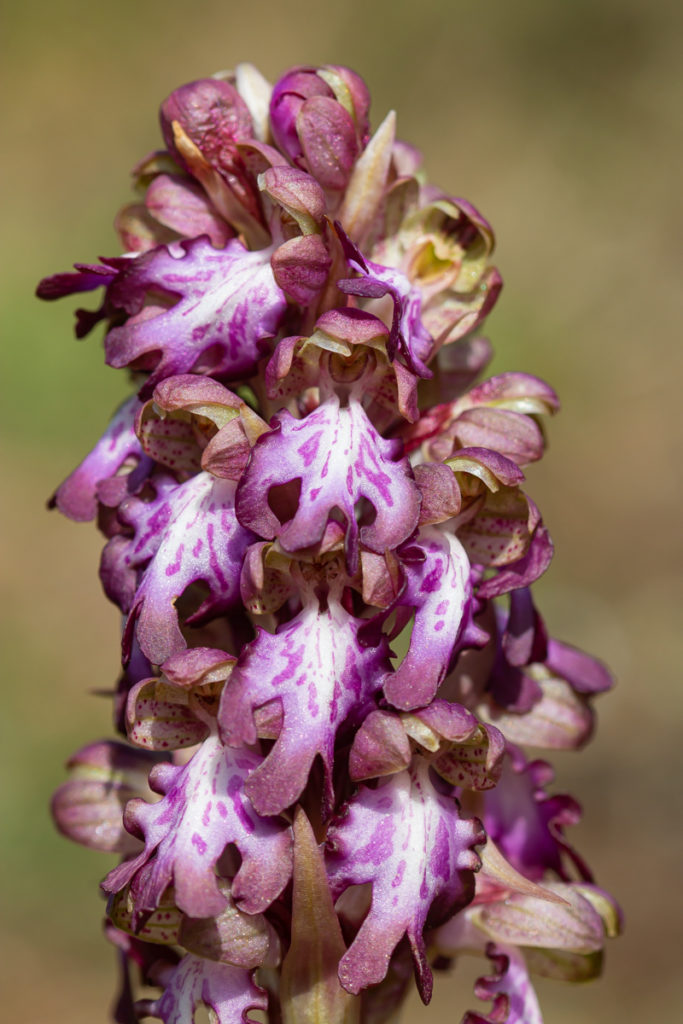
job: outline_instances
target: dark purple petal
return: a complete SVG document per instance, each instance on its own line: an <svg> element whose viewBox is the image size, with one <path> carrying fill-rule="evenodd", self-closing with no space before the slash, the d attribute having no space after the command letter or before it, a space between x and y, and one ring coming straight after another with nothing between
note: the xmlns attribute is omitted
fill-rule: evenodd
<svg viewBox="0 0 683 1024"><path fill-rule="evenodd" d="M421 315L422 301L419 289L415 288L401 271L365 260L345 235L339 224L335 227L345 247L346 256L352 268L360 273L362 277L338 280L338 286L344 293L377 300L389 295L393 304L393 314L388 351L390 358L394 359L398 352L410 371L427 379L433 375L426 365L426 361L432 353L433 340L423 323Z"/></svg>
<svg viewBox="0 0 683 1024"><path fill-rule="evenodd" d="M276 814L296 801L305 787L314 758L320 755L326 775L325 797L328 807L333 800L332 775L335 737L338 729L351 715L357 721L367 709L369 700L379 688L388 663L388 651L385 640L375 647L361 645L358 632L367 623L349 615L336 600L329 598L323 610L316 601L308 603L300 614L274 634L260 630L256 639L243 654L223 694L219 716L222 733L228 743L254 743L257 737L254 713L257 708L277 698L281 703L283 720L277 741L266 759L248 779L245 790L260 814Z"/></svg>
<svg viewBox="0 0 683 1024"><path fill-rule="evenodd" d="M576 823L580 817L580 807L571 797L562 795L549 797L544 788L552 779L553 773L549 765L542 761L526 762L518 752L506 760L502 777L496 788L485 794L483 820L486 831L514 867L533 881L541 881L549 870L562 879L567 879L564 863L566 857L572 860L583 876L590 880L588 869L578 859L563 837L563 825Z"/></svg>
<svg viewBox="0 0 683 1024"><path fill-rule="evenodd" d="M291 553L313 547L320 542L333 510L337 509L345 518L347 550L352 573L358 565L358 541L377 552L396 547L413 532L419 514L419 492L412 479L407 461L401 457L401 443L383 439L377 432L360 404L354 400L341 409L337 396L333 396L302 420L296 420L285 410L273 421L275 429L259 438L237 492L237 513L241 524L268 539L277 537L282 548ZM296 510L282 522L268 504L269 493L274 486L301 481ZM355 507L365 498L376 512L373 522L358 526Z"/></svg>
<svg viewBox="0 0 683 1024"><path fill-rule="evenodd" d="M515 666L522 666L534 662L544 661L546 657L548 640L544 624L534 605L530 589L525 587L512 591L510 595L510 610L502 638L502 647L508 662Z"/></svg>
<svg viewBox="0 0 683 1024"><path fill-rule="evenodd" d="M139 312L125 324L110 331L105 340L106 363L118 368L139 363L154 370L144 389L146 396L163 377L190 372L220 374L236 378L253 373L265 343L276 332L286 308L286 299L274 280L270 264L270 250L250 252L235 238L221 250L214 249L208 239L202 238L181 242L173 249L162 247L129 262L111 288L111 299ZM167 302L177 301L168 308L161 308L150 317L143 304L149 292L163 295Z"/></svg>
<svg viewBox="0 0 683 1024"><path fill-rule="evenodd" d="M548 641L548 651L545 663L550 671L567 681L576 692L582 694L590 694L603 692L611 688L614 684L613 677L604 664L597 659L569 645L550 637Z"/></svg>
<svg viewBox="0 0 683 1024"><path fill-rule="evenodd" d="M242 856L241 866L232 883L232 896L246 913L261 913L280 893L291 875L291 835L284 823L260 818L244 794L244 782L249 773L260 764L261 758L250 751L224 747L217 736L210 735L185 767L164 765L155 770L150 780L155 790L163 794L163 800L150 804L140 800L132 801L126 809L125 823L128 830L145 839L145 850L135 858L115 868L102 883L107 892L117 892L130 883L137 913L155 909L168 886L174 883L176 905L191 917L210 917L221 913L227 902L218 886L215 867L227 844L234 843Z"/></svg>
<svg viewBox="0 0 683 1024"><path fill-rule="evenodd" d="M543 1024L542 1018L536 995L530 980L523 955L513 946L496 945L489 943L486 951L493 964L495 973L491 975L479 978L475 986L475 993L478 998L484 1001L492 1000L492 1009L486 1016L473 1012L468 1012L462 1020L462 1024Z"/></svg>
<svg viewBox="0 0 683 1024"><path fill-rule="evenodd" d="M74 264L76 272L63 272L42 279L36 290L37 297L46 300L54 300L70 295L93 290L99 287L108 286L116 276L117 270L105 263L92 265L84 264Z"/></svg>
<svg viewBox="0 0 683 1024"><path fill-rule="evenodd" d="M99 309L92 311L76 309L76 338L83 338L102 320L112 315L116 307L110 300L109 287L118 275L120 267L125 260L113 258L101 261L102 265L75 264L76 273L62 273L43 279L39 284L35 294L41 299L52 300L76 293L93 290L99 287L105 287L107 291Z"/></svg>
<svg viewBox="0 0 683 1024"><path fill-rule="evenodd" d="M421 996L426 1003L431 996L432 974L427 962L423 931L429 914L433 924L467 904L473 896L474 873L481 863L473 847L486 841L477 819L462 819L456 800L441 794L432 783L428 762L418 756L410 769L387 777L374 790L363 786L350 801L344 815L328 832L328 873L334 896L338 896L351 885L372 884L372 905L355 938L339 965L339 977L346 990L355 993L382 980L386 976L390 955L405 934L412 949Z"/></svg>

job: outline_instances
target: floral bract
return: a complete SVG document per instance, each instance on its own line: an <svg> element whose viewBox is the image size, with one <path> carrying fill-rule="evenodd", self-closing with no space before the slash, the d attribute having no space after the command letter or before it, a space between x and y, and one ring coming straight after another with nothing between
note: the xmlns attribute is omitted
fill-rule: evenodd
<svg viewBox="0 0 683 1024"><path fill-rule="evenodd" d="M106 539L99 570L104 589L123 614L122 671L116 691L115 721L122 737L81 748L52 802L58 829L76 842L123 857L102 883L108 898L106 934L118 949L123 979L115 1019L130 1024L148 1015L170 1024L191 1024L201 1003L215 1024L238 1024L257 1011L282 1024L382 1022L394 1017L414 975L423 1001L431 998L434 966L470 953L483 958L475 994L491 1006L465 1011L464 1023L541 1024L533 974L581 981L599 973L605 938L618 932L619 912L564 833L581 815L575 799L551 793L552 768L525 749L578 749L593 733L593 699L612 683L597 660L548 635L531 593L554 554L550 536L524 484L524 468L545 454L543 418L560 408L555 391L537 377L509 371L481 380L492 348L477 332L501 291L491 227L472 205L425 184L418 152L397 139L393 112L371 132L368 89L359 75L339 65L293 68L272 87L253 66L182 85L160 107L163 145L134 168L138 198L115 218L124 253L43 280L37 292L44 299L102 290L99 306L76 313L79 338L104 321L106 362L130 374L133 392L50 502L73 520L96 520ZM136 999L131 967L157 995Z"/></svg>

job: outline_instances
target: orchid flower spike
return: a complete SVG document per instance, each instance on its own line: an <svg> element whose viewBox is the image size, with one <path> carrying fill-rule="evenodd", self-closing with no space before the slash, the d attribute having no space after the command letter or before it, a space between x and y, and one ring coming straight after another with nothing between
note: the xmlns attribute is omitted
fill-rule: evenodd
<svg viewBox="0 0 683 1024"><path fill-rule="evenodd" d="M393 112L371 131L369 90L358 74L340 65L293 67L272 87L252 64L177 88L160 106L162 146L133 170L139 197L115 218L123 252L44 279L37 290L42 299L99 291L98 308L76 313L79 338L103 320L105 362L130 373L131 393L82 462L57 489L50 503L73 520L96 520L105 540L99 571L104 591L122 613L122 660L114 704L115 740L91 743L74 754L52 804L58 829L71 839L122 858L104 879L107 936L118 951L122 979L115 1020L129 1024L151 1015L169 1024L190 1024L200 1003L215 1024L239 1024L258 1011L274 1024L380 1024L394 1018L414 980L425 1004L433 992L433 969L472 953L484 961L475 994L492 1005L469 1011L462 992L464 1022L540 1023L533 974L579 981L599 974L606 938L619 930L619 911L564 833L581 814L573 798L551 792L552 768L525 750L578 749L593 733L593 699L612 684L603 664L548 635L532 596L533 584L549 565L554 548L537 506L524 489L524 467L544 455L542 419L560 408L554 389L534 376L512 371L481 379L492 350L480 331L501 290L492 229L473 205L425 185L418 152L397 138Z"/></svg>

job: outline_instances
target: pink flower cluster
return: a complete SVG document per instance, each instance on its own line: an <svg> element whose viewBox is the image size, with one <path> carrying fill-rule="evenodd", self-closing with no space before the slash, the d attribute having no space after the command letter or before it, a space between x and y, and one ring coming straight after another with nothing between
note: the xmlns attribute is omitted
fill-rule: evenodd
<svg viewBox="0 0 683 1024"><path fill-rule="evenodd" d="M529 975L583 980L599 973L605 936L617 931L619 912L564 835L580 813L571 797L551 794L552 769L524 749L578 749L593 732L592 698L612 682L601 663L547 635L529 588L549 565L553 547L536 505L523 490L524 467L544 454L540 417L558 410L556 392L534 376L509 371L476 383L490 358L490 345L478 332L500 289L490 226L471 205L425 184L418 152L396 138L393 112L370 134L368 90L359 76L342 66L294 68L272 86L248 64L177 89L160 107L164 147L134 169L140 198L116 217L125 253L42 281L41 298L104 289L99 309L76 314L79 336L104 320L106 363L129 370L135 387L89 455L57 490L52 503L73 520L96 520L106 539L99 570L104 590L124 615L122 670L115 698L115 724L123 738L80 749L53 801L57 825L71 839L123 857L106 878L107 933L120 952L123 979L115 1020L130 1024L149 1014L171 1024L190 1024L200 1002L218 1024L237 1024L258 1008L272 1021L380 1024L393 1016L415 977L424 1002L432 995L432 968L472 953L492 961L475 994L493 1005L463 1020L533 1024L542 1020ZM157 997L135 999L132 968Z"/></svg>

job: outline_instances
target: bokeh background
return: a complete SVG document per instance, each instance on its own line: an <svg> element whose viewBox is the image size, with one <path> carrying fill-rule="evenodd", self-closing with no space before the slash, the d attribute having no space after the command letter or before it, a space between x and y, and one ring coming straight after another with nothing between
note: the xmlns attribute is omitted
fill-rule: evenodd
<svg viewBox="0 0 683 1024"><path fill-rule="evenodd" d="M605 657L620 679L616 692L599 703L600 729L587 751L559 758L557 788L578 794L586 813L575 837L601 882L617 894L626 911L627 934L609 949L605 979L580 988L545 982L539 986L548 1024L604 1024L681 1018L681 731L679 590L682 556L680 374L682 193L680 188L683 6L674 0L347 0L333 5L305 0L235 4L226 0L122 0L106 5L87 0L27 1L6 9L2 34L3 115L1 288L2 574L3 685L1 802L3 909L0 931L3 1010L7 1020L79 1024L105 1022L112 989L114 959L97 930L102 911L96 885L110 863L55 836L46 810L51 790L63 779L62 763L79 745L110 732L108 704L88 691L112 685L116 675L118 616L100 593L96 572L100 544L92 526L78 526L44 510L44 500L93 443L126 388L125 376L103 367L100 338L73 341L68 300L54 306L33 301L34 284L42 276L118 250L110 221L128 192L128 169L159 142L156 106L174 86L248 58L272 78L294 63L347 63L363 74L371 87L376 125L391 106L398 110L400 134L424 149L431 179L476 204L495 226L505 288L488 330L497 350L495 370L524 369L548 379L562 394L564 412L551 424L549 456L529 473L530 485L556 540L556 561L537 589L552 632ZM411 1005L406 1020L456 1023L473 1000L467 971L440 981L430 1010Z"/></svg>

